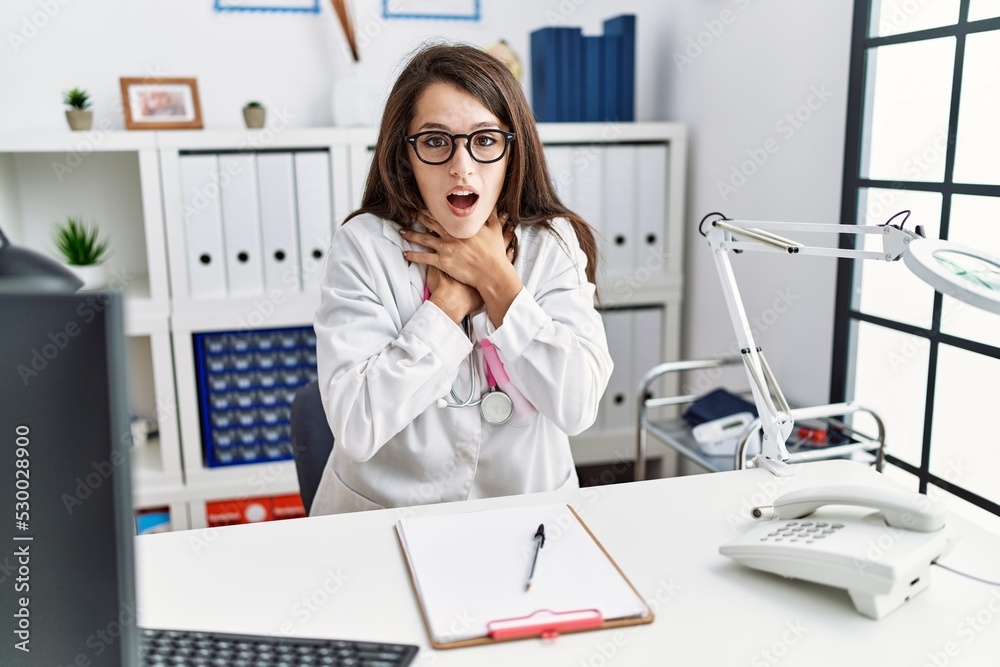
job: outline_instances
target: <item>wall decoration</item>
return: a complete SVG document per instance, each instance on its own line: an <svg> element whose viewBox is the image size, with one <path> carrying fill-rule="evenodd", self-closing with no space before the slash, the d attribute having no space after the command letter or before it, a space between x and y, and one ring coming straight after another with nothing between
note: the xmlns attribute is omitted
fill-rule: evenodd
<svg viewBox="0 0 1000 667"><path fill-rule="evenodd" d="M247 11L270 12L286 12L319 13L319 0L214 0L214 7L216 11Z"/></svg>
<svg viewBox="0 0 1000 667"><path fill-rule="evenodd" d="M383 16L388 19L420 19L480 21L480 0L383 0Z"/></svg>
<svg viewBox="0 0 1000 667"><path fill-rule="evenodd" d="M123 78L120 81L126 129L201 129L203 125L196 79L192 78Z"/></svg>

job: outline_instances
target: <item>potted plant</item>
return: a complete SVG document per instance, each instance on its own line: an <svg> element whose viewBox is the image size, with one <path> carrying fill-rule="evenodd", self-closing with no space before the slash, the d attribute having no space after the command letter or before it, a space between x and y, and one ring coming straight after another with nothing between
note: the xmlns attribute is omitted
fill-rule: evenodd
<svg viewBox="0 0 1000 667"><path fill-rule="evenodd" d="M97 289L105 285L107 279L105 267L103 263L109 247L109 240L99 240L99 232L96 225L88 227L81 218L68 217L65 223L57 225L54 237L56 246L64 261L84 282L82 289Z"/></svg>
<svg viewBox="0 0 1000 667"><path fill-rule="evenodd" d="M92 111L89 110L90 104L89 94L85 91L78 88L74 88L64 93L64 103L71 108L66 110L66 118L72 130L77 131L85 131L90 129L92 124Z"/></svg>
<svg viewBox="0 0 1000 667"><path fill-rule="evenodd" d="M254 129L259 129L264 127L265 121L266 111L262 104L258 101L249 101L243 108L243 114L245 122L247 128Z"/></svg>

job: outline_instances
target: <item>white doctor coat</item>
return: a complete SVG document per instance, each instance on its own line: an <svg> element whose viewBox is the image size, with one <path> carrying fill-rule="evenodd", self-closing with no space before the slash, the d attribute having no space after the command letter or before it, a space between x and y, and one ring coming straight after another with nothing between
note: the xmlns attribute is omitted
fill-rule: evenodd
<svg viewBox="0 0 1000 667"><path fill-rule="evenodd" d="M553 490L578 484L567 437L592 425L612 369L603 323L593 304L595 287L585 279L586 258L568 221L557 219L553 225L559 236L538 227L518 227L519 253L514 264L524 287L510 307L501 326L495 330L483 309L473 316L470 336L433 303L423 300L426 266L406 262L402 249L424 250L400 238L398 224L364 214L336 229L321 288L322 300L314 322L317 339L319 387L335 444L310 511L315 515ZM518 415L504 426L484 422L477 407L441 408L435 404L453 389L463 401L470 393L470 361L475 354L481 394L487 386L481 347L473 343L486 336L493 343L512 383L538 411L532 415Z"/></svg>

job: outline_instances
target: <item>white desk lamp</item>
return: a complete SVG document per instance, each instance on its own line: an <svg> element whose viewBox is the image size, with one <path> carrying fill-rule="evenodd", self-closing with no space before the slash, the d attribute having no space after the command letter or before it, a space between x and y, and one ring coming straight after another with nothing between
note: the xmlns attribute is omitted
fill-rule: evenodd
<svg viewBox="0 0 1000 667"><path fill-rule="evenodd" d="M794 475L796 468L785 463L789 458L786 443L793 426L790 409L761 351L755 342L742 302L729 258L729 252L759 251L858 259L871 259L890 262L901 259L912 272L939 292L991 312L1000 314L1000 257L946 241L925 239L919 225L914 232L903 228L910 211L901 211L882 225L853 225L731 220L719 213L711 213L701 220L699 231L710 244L758 412L762 431L761 452L754 460L754 466L766 468L777 476ZM778 235L773 232L801 232L837 234L878 234L882 240L881 252L850 248L808 246ZM904 214L902 222L895 226L891 221Z"/></svg>

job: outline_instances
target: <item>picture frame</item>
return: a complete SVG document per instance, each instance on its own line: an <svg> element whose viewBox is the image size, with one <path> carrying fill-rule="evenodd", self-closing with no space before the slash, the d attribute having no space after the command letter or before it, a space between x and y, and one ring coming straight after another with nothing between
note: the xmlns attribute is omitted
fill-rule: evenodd
<svg viewBox="0 0 1000 667"><path fill-rule="evenodd" d="M251 12L293 12L318 14L320 11L319 0L215 0L214 9L218 12L234 11Z"/></svg>
<svg viewBox="0 0 1000 667"><path fill-rule="evenodd" d="M196 78L183 78L121 77L120 82L126 130L141 129L159 130L164 129L203 129L203 123Z"/></svg>
<svg viewBox="0 0 1000 667"><path fill-rule="evenodd" d="M417 19L440 20L479 21L481 17L481 0L382 0L383 10L383 17L387 19Z"/></svg>

